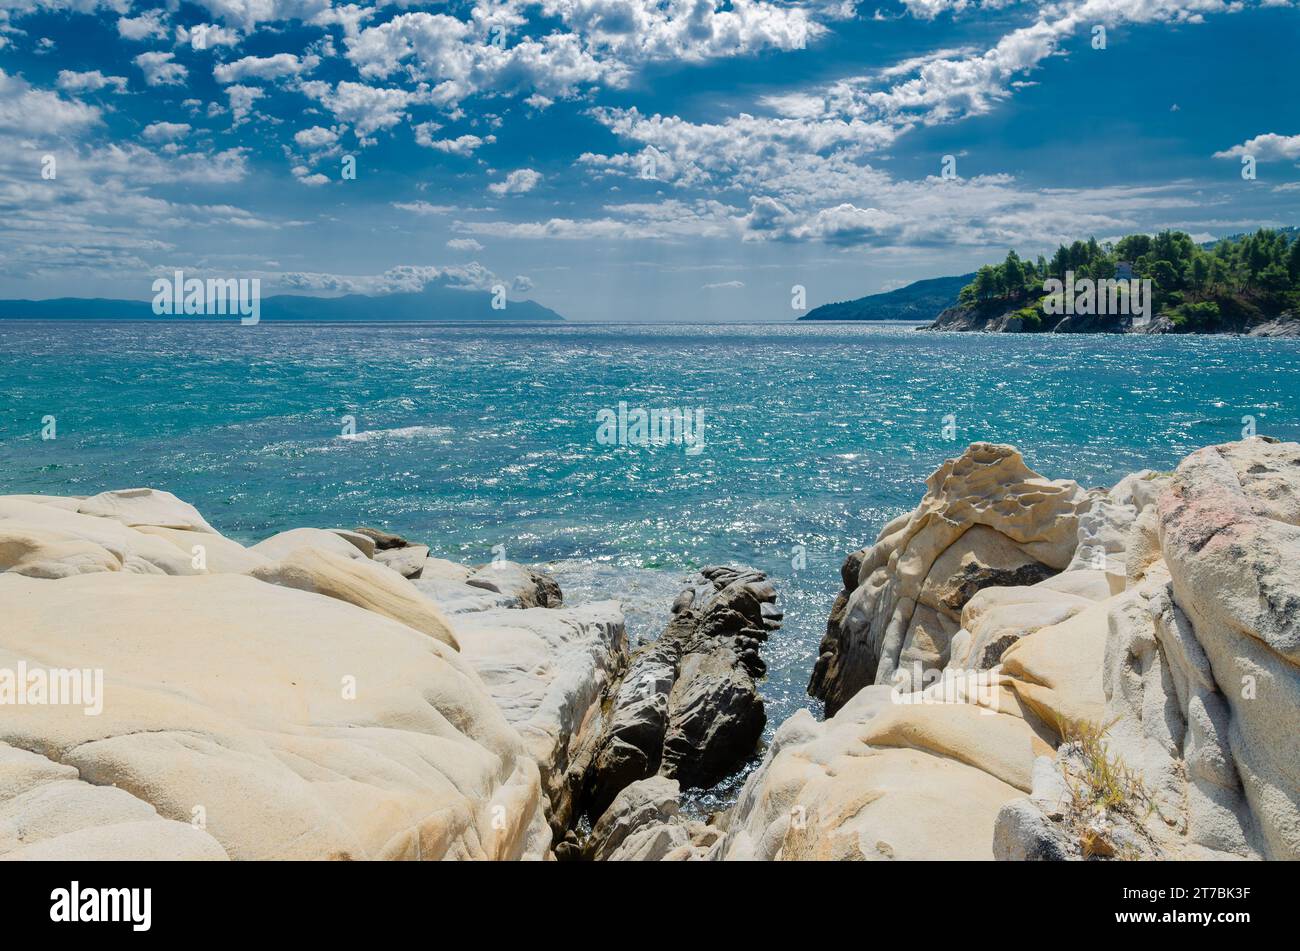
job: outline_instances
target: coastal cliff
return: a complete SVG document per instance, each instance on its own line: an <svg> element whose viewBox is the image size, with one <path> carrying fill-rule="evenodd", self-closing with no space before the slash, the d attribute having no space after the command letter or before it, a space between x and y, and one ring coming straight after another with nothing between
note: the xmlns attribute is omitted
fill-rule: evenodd
<svg viewBox="0 0 1300 951"><path fill-rule="evenodd" d="M1051 259L1023 260L1012 249L1002 263L982 267L925 329L964 332L974 331L1020 333L1228 333L1270 337L1300 335L1300 243L1294 229L1261 229L1256 232L1197 245L1187 233L1168 230L1154 235L1136 234L1100 244L1094 239L1059 246Z"/></svg>
<svg viewBox="0 0 1300 951"><path fill-rule="evenodd" d="M1224 317L1198 324L1189 324L1174 313L1158 313L1147 322L1135 322L1130 315L1045 315L1036 306L1026 306L1023 301L1010 302L996 300L984 302L962 302L946 308L929 324L917 329L932 331L1012 333L1092 333L1153 335L1187 333L1237 334L1254 337L1300 337L1300 317L1289 311L1269 315L1265 313Z"/></svg>
<svg viewBox="0 0 1300 951"><path fill-rule="evenodd" d="M889 522L873 545L848 556L809 687L826 702L826 721L799 710L762 750L761 647L783 621L775 587L759 572L715 566L688 580L658 638L631 646L616 601L569 606L545 572L509 562L473 567L431 557L427 547L379 529L292 529L247 547L217 533L191 505L156 489L121 490L90 497L0 496L0 669L76 672L99 672L102 688L72 704L8 692L0 746L0 859L87 858L265 859L276 858L650 860L1300 858L1300 445L1257 438L1195 451L1171 473L1137 472L1102 490L1038 475L1012 447L976 442L929 477L919 506ZM732 774L761 755L732 808L705 819L685 811L681 791Z"/></svg>

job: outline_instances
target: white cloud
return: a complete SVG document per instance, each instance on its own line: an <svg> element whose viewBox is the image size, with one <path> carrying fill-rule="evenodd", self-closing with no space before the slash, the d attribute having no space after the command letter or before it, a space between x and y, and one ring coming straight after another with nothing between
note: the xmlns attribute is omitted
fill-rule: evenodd
<svg viewBox="0 0 1300 951"><path fill-rule="evenodd" d="M958 13L977 8L992 10L1002 9L1019 1L1017 0L900 0L911 15L919 19L932 20L942 13L947 12Z"/></svg>
<svg viewBox="0 0 1300 951"><path fill-rule="evenodd" d="M498 196L526 193L534 189L541 180L541 174L532 169L525 168L510 172L504 181L488 185L489 191Z"/></svg>
<svg viewBox="0 0 1300 951"><path fill-rule="evenodd" d="M446 241L446 246L450 249L459 251L470 252L478 252L484 250L484 246L477 241L471 238L457 238Z"/></svg>
<svg viewBox="0 0 1300 951"><path fill-rule="evenodd" d="M181 64L173 62L174 54L170 52L159 52L155 51L140 54L134 58L134 63L142 70L146 83L150 86L179 85L184 82L188 74L187 68Z"/></svg>
<svg viewBox="0 0 1300 951"><path fill-rule="evenodd" d="M175 33L177 43L191 47L196 50L211 49L220 46L236 46L240 41L240 33L233 29L209 23L196 24L191 27L177 26Z"/></svg>
<svg viewBox="0 0 1300 951"><path fill-rule="evenodd" d="M553 97L569 97L582 86L603 82L619 86L627 79L627 68L616 62L602 63L586 49L577 34L556 32L537 38L519 37L506 47L482 42L482 28L441 13L419 12L399 15L388 22L364 29L346 39L347 57L364 78L385 78L403 72L410 81L432 83L432 101L451 106L479 92L540 92Z"/></svg>
<svg viewBox="0 0 1300 951"><path fill-rule="evenodd" d="M724 289L739 289L745 287L744 281L736 280L703 284L701 288L707 290Z"/></svg>
<svg viewBox="0 0 1300 951"><path fill-rule="evenodd" d="M229 25L238 26L247 33L260 23L270 23L292 20L307 21L329 10L331 5L330 0L195 0L196 5L205 9L214 17Z"/></svg>
<svg viewBox="0 0 1300 951"><path fill-rule="evenodd" d="M544 240L678 240L688 238L740 237L743 231L740 210L715 201L703 200L689 203L676 200L654 203L631 203L605 206L605 217L584 219L554 218L539 222L518 222L502 221L476 222L456 221L455 228L462 233L506 238Z"/></svg>
<svg viewBox="0 0 1300 951"><path fill-rule="evenodd" d="M34 88L20 76L7 73L0 68L0 131L35 136L53 135L58 136L74 134L101 122L101 114L99 108L73 100L65 99L53 91Z"/></svg>
<svg viewBox="0 0 1300 951"><path fill-rule="evenodd" d="M434 137L434 133L443 128L442 124L431 121L426 121L412 126L412 130L417 144L426 147L430 147Z"/></svg>
<svg viewBox="0 0 1300 951"><path fill-rule="evenodd" d="M233 62L215 65L213 69L214 78L221 84L228 84L249 79L271 80L287 77L296 77L313 71L319 63L319 57L312 55L301 57L286 52L267 57L247 56Z"/></svg>
<svg viewBox="0 0 1300 951"><path fill-rule="evenodd" d="M299 147L314 151L328 149L337 144L339 136L337 131L317 126L302 130L295 133L294 140Z"/></svg>
<svg viewBox="0 0 1300 951"><path fill-rule="evenodd" d="M112 144L90 151L73 161L73 165L83 170L87 176L101 178L120 178L135 184L173 184L178 182L202 184L228 184L240 182L248 175L247 148L233 148L214 153L202 152L189 152L161 155L146 147L135 144Z"/></svg>
<svg viewBox="0 0 1300 951"><path fill-rule="evenodd" d="M245 123L251 113L254 102L265 96L265 91L259 88L240 85L233 85L226 88L228 98L232 115L232 128L237 127Z"/></svg>
<svg viewBox="0 0 1300 951"><path fill-rule="evenodd" d="M338 120L352 126L359 141L367 145L373 132L392 128L402 122L410 105L423 101L422 95L401 89L373 87L362 83L342 81L333 87L319 80L302 83L303 92L329 109Z"/></svg>
<svg viewBox="0 0 1300 951"><path fill-rule="evenodd" d="M1234 158L1250 155L1260 160L1268 160L1277 159L1289 161L1300 161L1300 134L1288 136L1275 133L1265 133L1254 137L1229 149L1215 153L1213 158Z"/></svg>
<svg viewBox="0 0 1300 951"><path fill-rule="evenodd" d="M483 138L473 135L462 135L453 139L446 139L436 140L426 136L422 140L417 134L417 141L424 146L442 152L466 157L485 144L490 144L496 142L496 137L492 135Z"/></svg>
<svg viewBox="0 0 1300 951"><path fill-rule="evenodd" d="M319 173L313 173L307 166L301 165L296 165L291 170L296 180L300 183L309 187L319 187L328 184L330 180L326 175Z"/></svg>
<svg viewBox="0 0 1300 951"><path fill-rule="evenodd" d="M437 205L421 200L413 202L393 202L392 207L420 215L446 215L458 210L455 206Z"/></svg>
<svg viewBox="0 0 1300 951"><path fill-rule="evenodd" d="M286 272L278 276L278 282L289 289L353 293L380 294L420 291L430 284L464 290L491 290L495 284L507 283L477 261L462 265L439 266L427 265L399 265L377 275L344 275L315 272ZM516 277L509 282L516 289L532 284L526 278Z"/></svg>
<svg viewBox="0 0 1300 951"><path fill-rule="evenodd" d="M150 39L164 39L168 37L170 30L164 20L164 13L160 10L152 10L133 18L124 17L117 20L117 31L123 38L136 41L142 41Z"/></svg>
<svg viewBox="0 0 1300 951"><path fill-rule="evenodd" d="M97 70L84 72L80 72L69 70L61 70L58 75L56 83L59 89L72 93L89 92L97 91L111 85L118 94L126 91L128 81L125 77L106 75Z"/></svg>
<svg viewBox="0 0 1300 951"><path fill-rule="evenodd" d="M187 124L161 121L152 123L142 131L142 139L153 142L167 142L176 140L184 137L190 133L192 127Z"/></svg>

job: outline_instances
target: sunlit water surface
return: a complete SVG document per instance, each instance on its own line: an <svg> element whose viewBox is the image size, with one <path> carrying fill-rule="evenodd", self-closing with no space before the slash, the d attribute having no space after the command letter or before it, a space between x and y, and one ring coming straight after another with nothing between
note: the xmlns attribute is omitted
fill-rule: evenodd
<svg viewBox="0 0 1300 951"><path fill-rule="evenodd" d="M780 592L786 623L765 648L768 734L801 705L819 709L804 691L845 554L870 542L889 519L917 504L926 475L972 440L1013 443L1042 474L1102 486L1137 468L1168 469L1195 447L1239 438L1249 416L1261 434L1300 439L1300 341L1214 337L1033 336L929 334L896 324L454 326L23 322L0 321L0 491L84 495L137 484L164 488L195 504L219 530L246 543L295 526L382 525L428 544L436 555L464 562L488 561L497 545L513 560L551 564L571 603L607 597L625 600L632 639L656 637L681 578L697 567L718 563L753 565L771 574ZM600 445L596 413L624 401L633 407L704 409L704 450ZM706 808L734 794L734 781L695 804ZM57 419L57 439L41 440L42 418ZM358 438L341 438L343 417L355 416ZM943 438L950 413L957 439Z"/></svg>

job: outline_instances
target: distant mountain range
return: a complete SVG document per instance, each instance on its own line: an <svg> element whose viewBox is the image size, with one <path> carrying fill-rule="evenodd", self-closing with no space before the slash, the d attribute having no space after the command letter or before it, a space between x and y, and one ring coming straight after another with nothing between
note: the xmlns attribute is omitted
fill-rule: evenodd
<svg viewBox="0 0 1300 951"><path fill-rule="evenodd" d="M266 320L347 321L563 321L561 315L531 300L509 301L504 309L496 310L491 307L492 295L486 291L469 291L427 286L423 291L377 295L353 294L330 298L285 294L261 298L260 319ZM60 298L44 300L0 300L0 318L85 319L161 319L154 313L151 301L92 298ZM238 317L183 315L172 319L205 321L232 320Z"/></svg>
<svg viewBox="0 0 1300 951"><path fill-rule="evenodd" d="M933 278L914 282L901 288L848 301L826 304L815 308L798 319L802 321L838 320L843 321L886 320L899 320L932 321L935 315L954 304L961 288L970 283L976 276L972 273L958 276Z"/></svg>

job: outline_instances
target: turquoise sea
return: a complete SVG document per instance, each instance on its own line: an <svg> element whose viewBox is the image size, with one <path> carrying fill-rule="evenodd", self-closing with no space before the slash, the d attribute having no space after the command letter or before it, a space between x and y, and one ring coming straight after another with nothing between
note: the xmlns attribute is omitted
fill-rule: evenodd
<svg viewBox="0 0 1300 951"><path fill-rule="evenodd" d="M654 637L685 571L713 563L749 564L769 572L780 591L787 622L766 648L769 731L810 699L803 693L846 553L870 543L888 519L917 504L927 474L973 439L1013 443L1042 474L1101 486L1137 468L1168 469L1194 447L1240 438L1249 416L1260 434L1300 440L1300 341L1212 337L1031 336L930 334L897 324L618 325L366 325L37 322L0 321L0 493L92 494L108 488L148 485L166 489L195 504L219 530L246 543L295 526L381 525L428 544L438 555L465 562L486 562L500 545L511 560L552 564L570 603L603 596L626 599L633 637ZM697 456L678 446L617 446L597 442L597 413L624 402L631 408L704 410L704 446ZM55 416L57 439L40 438L46 416ZM356 436L342 437L345 416L355 417Z"/></svg>

